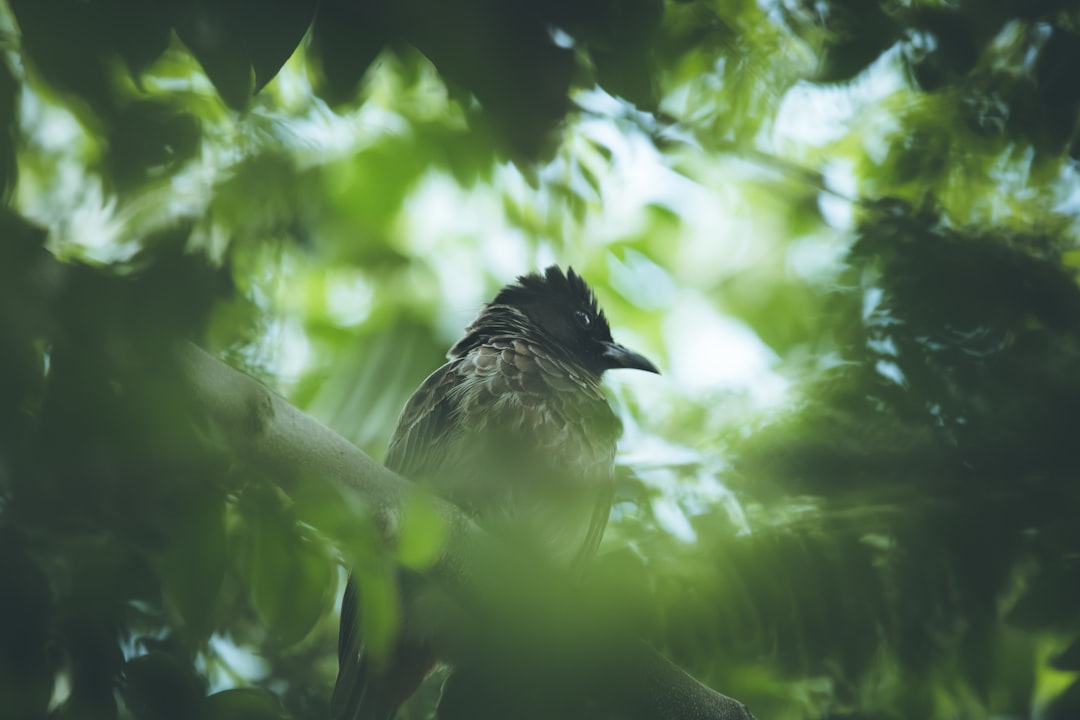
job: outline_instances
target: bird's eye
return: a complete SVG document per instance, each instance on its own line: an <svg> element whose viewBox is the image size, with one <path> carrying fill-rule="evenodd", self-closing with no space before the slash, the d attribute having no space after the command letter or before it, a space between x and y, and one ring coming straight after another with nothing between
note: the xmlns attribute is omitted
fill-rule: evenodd
<svg viewBox="0 0 1080 720"><path fill-rule="evenodd" d="M580 326L587 329L591 326L592 320L591 316L584 311L576 311L575 316L577 321Z"/></svg>

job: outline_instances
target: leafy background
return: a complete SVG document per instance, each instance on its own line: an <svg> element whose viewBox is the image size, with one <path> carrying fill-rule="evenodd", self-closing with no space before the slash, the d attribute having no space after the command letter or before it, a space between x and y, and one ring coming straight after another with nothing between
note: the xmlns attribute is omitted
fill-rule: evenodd
<svg viewBox="0 0 1080 720"><path fill-rule="evenodd" d="M1076 289L1080 84L1080 3L1063 0L563 1L294 0L8 0L0 5L0 189L0 717L324 717L335 668L333 649L342 555L366 578L371 631L388 638L396 623L389 559L372 538L343 550L236 460L178 389L167 348L184 336L244 369L379 458L400 407L486 297L517 274L556 261L576 267L595 286L621 340L659 361L663 378L614 376L608 387L625 420L616 508L591 582L609 590L624 621L704 682L746 702L760 718L1080 718L1080 535L1075 440L1080 421L1080 295ZM409 719L430 716L434 685L405 710Z"/></svg>

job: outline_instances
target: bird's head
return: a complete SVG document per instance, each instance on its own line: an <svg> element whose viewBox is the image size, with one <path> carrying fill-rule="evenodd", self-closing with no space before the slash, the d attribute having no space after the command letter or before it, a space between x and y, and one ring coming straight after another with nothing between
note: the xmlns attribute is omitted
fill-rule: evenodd
<svg viewBox="0 0 1080 720"><path fill-rule="evenodd" d="M660 373L656 366L643 356L614 342L608 323L591 289L570 267L565 274L555 265L547 268L542 275L535 273L519 277L516 283L503 287L466 330L466 336L451 349L450 356L455 358L488 339L498 336L520 334L535 340L553 343L556 349L569 359L598 376L608 369L628 368Z"/></svg>

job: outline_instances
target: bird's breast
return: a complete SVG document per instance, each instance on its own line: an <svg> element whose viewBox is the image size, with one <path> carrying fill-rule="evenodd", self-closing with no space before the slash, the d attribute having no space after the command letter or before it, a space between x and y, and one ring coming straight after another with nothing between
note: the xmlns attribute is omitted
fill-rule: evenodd
<svg viewBox="0 0 1080 720"><path fill-rule="evenodd" d="M542 348L539 343L510 338L494 340L475 349L464 358L466 374L475 377L493 397L513 396L523 404L546 402L567 402L572 403L594 401L606 403L597 380L586 370Z"/></svg>
<svg viewBox="0 0 1080 720"><path fill-rule="evenodd" d="M564 537L570 547L579 541L580 530L589 524L579 516L588 515L600 495L609 492L619 423L594 377L585 371L525 340L505 338L477 347L461 360L460 381L454 388L455 423L462 427L463 461L451 495L483 521L514 524L524 528L537 523L549 529L541 533L538 528L525 532Z"/></svg>

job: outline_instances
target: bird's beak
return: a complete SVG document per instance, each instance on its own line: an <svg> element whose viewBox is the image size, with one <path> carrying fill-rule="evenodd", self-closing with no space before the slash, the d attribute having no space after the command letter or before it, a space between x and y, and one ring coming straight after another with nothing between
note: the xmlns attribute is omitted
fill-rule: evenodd
<svg viewBox="0 0 1080 720"><path fill-rule="evenodd" d="M641 355L613 342L605 343L602 355L609 369L621 368L636 369L659 374L659 371L651 361Z"/></svg>

